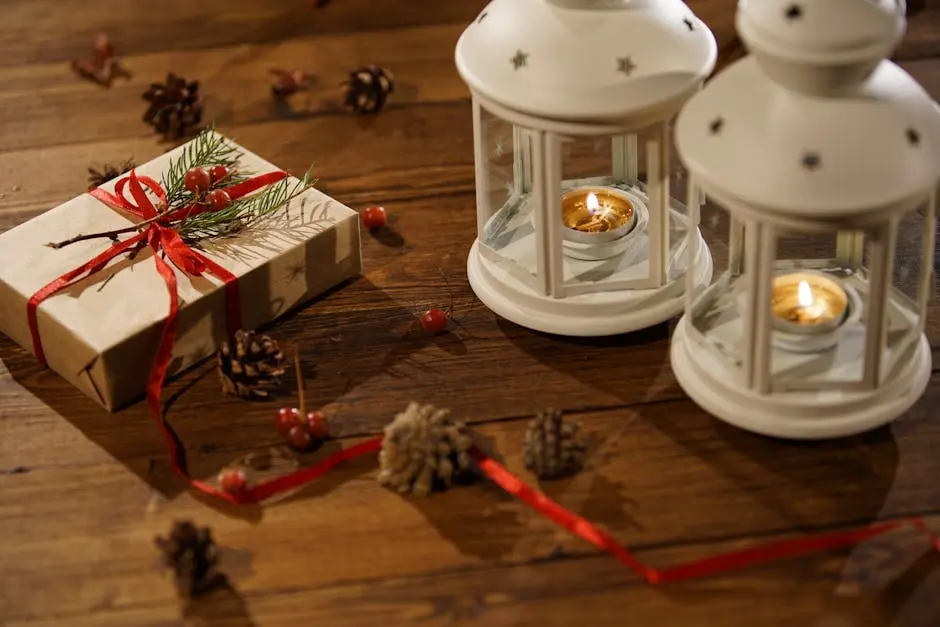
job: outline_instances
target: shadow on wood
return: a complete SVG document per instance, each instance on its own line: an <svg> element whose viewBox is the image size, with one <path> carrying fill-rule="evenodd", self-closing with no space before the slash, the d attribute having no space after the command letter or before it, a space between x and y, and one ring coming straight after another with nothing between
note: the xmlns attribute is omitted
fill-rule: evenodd
<svg viewBox="0 0 940 627"><path fill-rule="evenodd" d="M428 497L417 497L410 495L402 495L442 537L462 553L490 561L508 560L517 545L529 532L520 515L520 506L509 499L495 497L492 490L480 490L475 486L456 486L445 492L435 493Z"/></svg>
<svg viewBox="0 0 940 627"><path fill-rule="evenodd" d="M255 627L256 624L249 614L248 608L242 596L227 579L223 576L218 584L214 586L212 590L190 600L184 608L183 612L184 618L206 627Z"/></svg>
<svg viewBox="0 0 940 627"><path fill-rule="evenodd" d="M650 390L663 367L668 368L668 348L669 326L665 323L631 333L613 336L584 338L555 336L527 330L504 319L497 318L497 324L505 335L515 346L546 366L578 380L604 394L618 399L625 404L637 403L637 390ZM662 399L643 397L646 401ZM583 408L563 407L569 410Z"/></svg>
<svg viewBox="0 0 940 627"><path fill-rule="evenodd" d="M747 494L777 518L781 527L810 528L822 519L854 520L861 524L877 518L893 485L899 462L898 449L889 430L884 428L858 436L829 441L803 442L780 440L756 435L715 420L689 401L688 412L677 413L675 406L645 405L636 408L638 419L647 422L674 442L678 448L728 478L741 493ZM714 529L714 536L721 537L724 530Z"/></svg>

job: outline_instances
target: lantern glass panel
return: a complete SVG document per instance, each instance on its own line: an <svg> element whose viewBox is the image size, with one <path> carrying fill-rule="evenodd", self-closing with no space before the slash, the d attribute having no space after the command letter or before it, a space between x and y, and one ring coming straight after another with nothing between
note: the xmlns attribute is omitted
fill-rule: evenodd
<svg viewBox="0 0 940 627"><path fill-rule="evenodd" d="M748 291L743 270L743 226L732 220L729 214L711 202L702 207L701 220L703 235L712 253L715 279L713 283L695 296L689 313L690 333L700 345L724 362L732 376L743 381L745 352L743 304L742 297Z"/></svg>
<svg viewBox="0 0 940 627"><path fill-rule="evenodd" d="M668 281L678 281L683 279L687 271L691 271L687 266L686 251L690 227L690 212L692 208L689 203L686 173L678 163L678 159L672 159L673 170L670 174L669 194L670 198L668 233L668 252L666 264L666 277ZM690 202L698 203L700 212L702 208L701 201L704 197L699 191Z"/></svg>
<svg viewBox="0 0 940 627"><path fill-rule="evenodd" d="M650 234L656 229L651 226L652 214L646 186L638 180L648 167L643 158L650 131L638 135L626 134L586 137L559 137L557 143L560 168L558 219L562 222L563 269L565 293L569 295L590 292L626 289L643 289L657 286L660 282L652 273L657 264L651 262L651 255L662 257L668 242L662 237L658 246Z"/></svg>
<svg viewBox="0 0 940 627"><path fill-rule="evenodd" d="M864 234L854 231L824 233L780 233L776 242L777 256L772 276L760 278L771 282L770 301L760 315L769 315L770 338L768 374L776 391L833 388L857 388L863 383L867 353L867 310L870 291L866 271L861 265ZM758 361L754 367L762 368Z"/></svg>
<svg viewBox="0 0 940 627"><path fill-rule="evenodd" d="M532 217L535 201L533 194L535 188L532 148L532 131L514 125L481 107L479 126L484 154L476 157L484 161L484 192L486 207L477 211L484 211L485 219L479 237L483 253L501 264L520 279L534 285L537 272L535 227Z"/></svg>
<svg viewBox="0 0 940 627"><path fill-rule="evenodd" d="M904 215L899 222L894 251L891 286L888 296L888 322L882 379L888 376L894 368L905 365L910 358L910 353L916 345L921 333L920 304L921 297L928 298L933 292L933 274L924 263L925 256L924 237L927 229L926 204Z"/></svg>

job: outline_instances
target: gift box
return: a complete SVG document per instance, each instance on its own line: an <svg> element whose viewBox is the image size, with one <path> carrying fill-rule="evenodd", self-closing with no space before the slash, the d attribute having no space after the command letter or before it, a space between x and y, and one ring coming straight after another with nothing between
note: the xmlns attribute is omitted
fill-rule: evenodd
<svg viewBox="0 0 940 627"><path fill-rule="evenodd" d="M206 131L193 141L0 235L0 330L111 412L142 396L162 362L168 376L179 372L214 353L236 325L254 330L362 271L357 213L213 131ZM189 164L204 161L210 147L227 166L211 186L226 192L213 196L197 186L195 195L179 183ZM116 230L115 237L76 238ZM79 241L59 247L51 246L71 239ZM102 268L101 257L114 256Z"/></svg>

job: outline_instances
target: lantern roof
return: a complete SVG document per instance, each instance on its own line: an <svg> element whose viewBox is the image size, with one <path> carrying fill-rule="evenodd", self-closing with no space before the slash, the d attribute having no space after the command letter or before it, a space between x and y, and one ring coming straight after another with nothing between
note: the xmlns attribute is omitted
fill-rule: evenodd
<svg viewBox="0 0 940 627"><path fill-rule="evenodd" d="M618 120L662 109L667 116L701 85L715 67L718 46L712 33L681 0L493 0L461 35L454 56L459 73L473 91L501 105L525 114L552 119L577 121Z"/></svg>
<svg viewBox="0 0 940 627"><path fill-rule="evenodd" d="M774 52L778 55L805 58L831 57L865 55L867 51L873 51L879 58L887 55L903 35L906 23L904 3L897 0L740 0L736 21L737 29L749 47L757 47Z"/></svg>
<svg viewBox="0 0 940 627"><path fill-rule="evenodd" d="M924 194L937 184L940 173L940 107L910 75L890 61L882 61L860 88L828 99L802 94L778 84L762 72L756 58L750 55L727 68L686 104L676 123L676 146L683 163L699 180L757 208L803 216L844 217L894 205Z"/></svg>

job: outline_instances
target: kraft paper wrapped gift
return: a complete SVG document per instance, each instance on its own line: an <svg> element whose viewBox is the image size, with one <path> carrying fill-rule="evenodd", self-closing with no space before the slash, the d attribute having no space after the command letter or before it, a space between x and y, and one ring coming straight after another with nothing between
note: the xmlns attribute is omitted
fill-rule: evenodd
<svg viewBox="0 0 940 627"><path fill-rule="evenodd" d="M169 310L168 287L157 271L149 246L132 260L122 254L102 270L45 300L38 308L38 328L48 366L111 412L143 396ZM199 252L237 276L243 328L255 329L361 272L358 214L312 187L255 225L234 236L201 242ZM86 193L0 235L0 330L23 347L33 350L27 318L27 301L44 285L108 249L112 243L107 239L86 240L56 250L46 245L85 233L93 233L130 226L141 219L113 209ZM221 281L209 276L192 277L170 264L177 277L179 299L178 329L169 370L170 376L213 354L227 335L226 292ZM161 180L162 173L183 153L184 145L136 169L137 175ZM237 169L260 175L278 168L242 147ZM101 187L113 193L116 180Z"/></svg>

